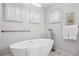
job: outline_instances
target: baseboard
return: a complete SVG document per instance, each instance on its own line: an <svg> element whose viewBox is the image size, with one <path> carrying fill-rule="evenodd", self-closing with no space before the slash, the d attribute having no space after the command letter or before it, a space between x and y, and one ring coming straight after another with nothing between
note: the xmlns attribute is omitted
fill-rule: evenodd
<svg viewBox="0 0 79 59"><path fill-rule="evenodd" d="M2 56L14 56L10 53L8 54Z"/></svg>

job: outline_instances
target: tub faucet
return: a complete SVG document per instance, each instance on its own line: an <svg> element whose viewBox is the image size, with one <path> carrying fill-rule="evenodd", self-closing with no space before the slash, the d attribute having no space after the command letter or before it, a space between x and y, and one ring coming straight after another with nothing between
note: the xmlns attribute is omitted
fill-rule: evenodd
<svg viewBox="0 0 79 59"><path fill-rule="evenodd" d="M54 37L54 35L53 30L54 29L50 28L48 30L50 33L52 40Z"/></svg>

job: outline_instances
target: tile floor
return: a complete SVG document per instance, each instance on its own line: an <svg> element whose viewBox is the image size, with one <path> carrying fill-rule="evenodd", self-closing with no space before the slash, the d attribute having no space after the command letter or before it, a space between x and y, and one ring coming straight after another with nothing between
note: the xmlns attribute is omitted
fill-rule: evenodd
<svg viewBox="0 0 79 59"><path fill-rule="evenodd" d="M56 52L52 51L49 55L50 56L62 56L62 54L55 51Z"/></svg>
<svg viewBox="0 0 79 59"><path fill-rule="evenodd" d="M51 56L70 56L68 55L64 54L61 52L53 51L48 55Z"/></svg>

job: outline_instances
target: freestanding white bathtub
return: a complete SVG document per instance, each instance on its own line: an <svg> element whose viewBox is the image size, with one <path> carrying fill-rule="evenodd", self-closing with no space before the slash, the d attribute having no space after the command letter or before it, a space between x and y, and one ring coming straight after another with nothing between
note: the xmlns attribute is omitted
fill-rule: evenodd
<svg viewBox="0 0 79 59"><path fill-rule="evenodd" d="M49 39L33 39L31 40L21 41L13 44L9 46L11 47L10 48L11 50L13 55L16 56L47 56L50 52L52 48L54 41L55 40Z"/></svg>

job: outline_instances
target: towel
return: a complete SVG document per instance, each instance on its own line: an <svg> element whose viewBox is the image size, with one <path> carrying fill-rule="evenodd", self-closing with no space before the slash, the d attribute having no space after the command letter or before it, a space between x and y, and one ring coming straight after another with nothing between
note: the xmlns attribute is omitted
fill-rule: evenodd
<svg viewBox="0 0 79 59"><path fill-rule="evenodd" d="M63 39L68 39L68 30L67 26L63 26Z"/></svg>
<svg viewBox="0 0 79 59"><path fill-rule="evenodd" d="M77 40L78 30L78 25L67 25L63 27L63 39L66 39Z"/></svg>
<svg viewBox="0 0 79 59"><path fill-rule="evenodd" d="M77 40L78 30L78 25L71 25L70 27L69 25L69 30L70 28L69 33L69 39Z"/></svg>

